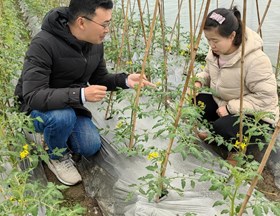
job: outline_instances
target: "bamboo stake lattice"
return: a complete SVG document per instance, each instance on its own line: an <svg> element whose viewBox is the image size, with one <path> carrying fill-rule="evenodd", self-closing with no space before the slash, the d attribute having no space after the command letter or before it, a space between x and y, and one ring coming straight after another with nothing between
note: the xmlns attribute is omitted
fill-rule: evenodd
<svg viewBox="0 0 280 216"><path fill-rule="evenodd" d="M176 45L178 49L180 45L180 22L181 24L180 15L180 0L178 0L178 13L177 18L178 16L178 21L177 36L177 44Z"/></svg>
<svg viewBox="0 0 280 216"><path fill-rule="evenodd" d="M179 19L180 14L182 6L183 0L181 0L180 5L178 9L178 12L176 17L175 22L171 31L171 33L169 42L169 46L170 46L173 36L174 36L175 28Z"/></svg>
<svg viewBox="0 0 280 216"><path fill-rule="evenodd" d="M256 0L256 7L257 11L258 25L260 26L261 21L260 20L260 16L259 7L258 0ZM261 38L262 38L262 33L261 28L259 33Z"/></svg>
<svg viewBox="0 0 280 216"><path fill-rule="evenodd" d="M196 32L199 24L200 16L201 16L204 3L204 0L203 0L201 4L201 6L197 20L194 30L194 35L196 35Z"/></svg>
<svg viewBox="0 0 280 216"><path fill-rule="evenodd" d="M142 65L142 69L141 71L139 84L138 86L134 104L133 106L132 115L132 124L130 138L129 148L132 149L134 141L134 137L136 125L136 120L137 112L139 101L140 94L141 90L141 84L142 86L145 71L145 67L149 53L150 45L151 47L151 42L153 37L153 33L157 15L158 11L159 0L156 0L155 5L152 23L150 29L149 39L148 39L144 57Z"/></svg>
<svg viewBox="0 0 280 216"><path fill-rule="evenodd" d="M167 58L167 54L165 46L165 31L163 23L164 22L163 18L164 19L162 15L161 22L162 36L163 40L163 44L164 62L164 72L165 76L164 79L164 83L165 89L164 87L164 92L166 92L168 91L167 84L168 81L167 76L167 64L168 59ZM171 45L172 39L174 35L176 24L177 26L177 22L179 22L180 11L181 11L183 0L180 1L178 7L178 11L173 27L171 31L171 33L168 46L169 48ZM168 104L168 98L169 97L165 96L164 100L165 108ZM159 108L160 106L162 104L159 104ZM163 9L162 10L163 12Z"/></svg>
<svg viewBox="0 0 280 216"><path fill-rule="evenodd" d="M193 26L192 21L193 23L192 16L193 18L192 12L191 1L189 1L189 11L190 17L189 15L190 29L190 52L191 50L190 54L190 58L193 59L194 49L193 50L194 46L194 39ZM194 75L193 68L193 64L190 64L189 66L190 68L188 69L192 72L192 76ZM194 104L196 104L196 98L194 97L193 96L194 100ZM195 94L195 88L193 94L194 96Z"/></svg>
<svg viewBox="0 0 280 216"><path fill-rule="evenodd" d="M269 0L267 5L263 16L258 28L257 33L259 33L261 29L263 23L267 13L270 6L271 0Z"/></svg>
<svg viewBox="0 0 280 216"><path fill-rule="evenodd" d="M121 58L124 45L124 43L125 37L128 31L127 32L128 26L128 13L130 2L130 0L128 0L127 5L125 17L123 30L121 46L120 47L120 51L118 57L118 59L116 67L116 70L117 72L120 66ZM107 119L109 118L108 113L109 115L110 110L112 110L112 106L113 104L112 99L113 101L113 96L114 92L112 91L111 90L108 103L107 108L105 114L105 119Z"/></svg>
<svg viewBox="0 0 280 216"><path fill-rule="evenodd" d="M167 92L167 81L168 83L167 74L167 54L165 44L165 36L166 38L165 29L165 24L164 9L163 7L159 7L160 13L159 11L160 17L161 28L162 34L162 43L163 49L164 63L163 67L164 77L161 79L164 81L163 90L165 92ZM167 105L167 96L165 96L164 98L164 102L165 108ZM158 110L160 107L161 103L159 103ZM163 1L165 0L161 0Z"/></svg>
<svg viewBox="0 0 280 216"><path fill-rule="evenodd" d="M189 67L186 80L184 86L178 109L177 112L174 124L174 133L176 132L181 115L182 108L186 94L188 85L191 75L192 71L191 70L192 67ZM193 58L191 60L190 65L193 65L195 60L195 55L196 57L197 50L201 37L208 11L210 4L210 0L207 0L202 23L201 28L199 32L194 50ZM164 161L162 165L161 177L164 177L166 172L167 164L169 160L169 156L171 152L172 146L174 141L174 137L171 137L169 142Z"/></svg>
<svg viewBox="0 0 280 216"><path fill-rule="evenodd" d="M242 40L241 59L241 69L240 88L240 111L239 109L240 117L239 134L240 134L239 138L239 142L242 143L243 139L243 102L244 84L244 62L245 46L246 22L246 14L247 4L247 0L244 0L243 3L243 10L242 29Z"/></svg>
<svg viewBox="0 0 280 216"><path fill-rule="evenodd" d="M257 176L261 175L264 168L267 162L272 150L274 146L278 135L280 130L280 119L277 124L276 128L272 136L272 138L267 148L263 157L260 165L258 169L257 174L253 180L248 190L245 198L243 202L240 210L238 214L238 216L242 216L242 215L246 208L246 206L251 196L253 191L257 184L259 177Z"/></svg>
<svg viewBox="0 0 280 216"><path fill-rule="evenodd" d="M234 1L235 0L232 0L230 7L231 9L233 7Z"/></svg>
<svg viewBox="0 0 280 216"><path fill-rule="evenodd" d="M148 0L146 0L145 3L144 7L148 8L147 9L148 25L149 26L151 26L150 19L150 11L149 4ZM143 9L143 11L144 11L144 10Z"/></svg>
<svg viewBox="0 0 280 216"><path fill-rule="evenodd" d="M140 20L143 33L144 40L145 44L146 47L147 45L147 41L146 36L144 23L143 18L143 14L141 6L141 0L136 1L138 2L138 7L140 16Z"/></svg>

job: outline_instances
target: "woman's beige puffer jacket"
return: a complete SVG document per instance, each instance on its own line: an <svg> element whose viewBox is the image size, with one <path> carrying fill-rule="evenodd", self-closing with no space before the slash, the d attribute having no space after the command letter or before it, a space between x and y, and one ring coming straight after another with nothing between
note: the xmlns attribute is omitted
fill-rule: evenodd
<svg viewBox="0 0 280 216"><path fill-rule="evenodd" d="M277 89L277 84L275 76L273 72L271 63L267 55L262 50L263 41L257 33L246 27L246 36L244 66L244 86L243 109L246 113L254 111L265 111L273 114L272 118L264 118L263 120L274 125L277 123L279 117L279 113ZM196 75L204 86L207 86L214 90L214 99L219 107L226 105L228 110L231 114L235 114L239 113L240 107L240 98L241 62L241 47L240 45L239 50L234 57L219 69L218 60L213 54L211 48L208 53L206 59L206 65L204 71Z"/></svg>

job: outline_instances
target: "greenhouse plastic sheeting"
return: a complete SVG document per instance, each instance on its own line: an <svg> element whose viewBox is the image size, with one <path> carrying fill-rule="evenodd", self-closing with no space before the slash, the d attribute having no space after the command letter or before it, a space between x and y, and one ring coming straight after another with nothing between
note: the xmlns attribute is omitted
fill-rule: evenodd
<svg viewBox="0 0 280 216"><path fill-rule="evenodd" d="M196 185L193 189L188 181L183 196L179 196L176 192L170 191L164 199L157 203L152 201L150 203L147 198L138 193L130 200L126 202L127 194L133 190L129 185L139 183L138 178L144 176L148 173L146 166L151 165L149 160L142 156L127 157L126 155L118 153L114 145L111 145L113 141L113 134L109 133L101 139L103 144L100 152L89 159L82 158L81 162L78 163L79 169L82 173L84 183L87 193L96 198L102 210L104 215L127 215L125 216L140 215L168 216L177 215L184 215L187 213L191 213L202 216L210 216L219 215L222 210L226 208L225 206L213 207L214 202L222 199L221 195L217 192L213 191L209 191L210 183L196 181ZM204 163L190 155L184 160L181 155L171 153L166 175L170 177L177 173L181 173L186 175L192 174L194 169L198 167L203 167L211 169L221 175L227 175L226 171L220 169L218 165L214 165L211 163ZM98 128L102 128L109 127L111 132L117 126L117 115L109 120L104 120L105 113L99 110L101 104L93 103L86 106L94 113L94 122ZM137 128L146 128L151 134L153 130L152 127L156 120L150 119L137 119ZM165 150L169 140L153 140L152 145ZM207 144L201 143L204 148L208 148L213 153L213 157L217 156L209 147ZM174 186L180 188L180 180L173 182ZM241 188L242 193L246 193L248 187ZM122 104L113 104L121 110ZM198 175L192 177L198 179Z"/></svg>

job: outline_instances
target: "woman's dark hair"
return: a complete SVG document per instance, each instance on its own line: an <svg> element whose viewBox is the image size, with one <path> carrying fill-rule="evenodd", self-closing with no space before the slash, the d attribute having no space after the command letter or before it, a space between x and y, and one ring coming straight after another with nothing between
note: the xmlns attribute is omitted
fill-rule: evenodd
<svg viewBox="0 0 280 216"><path fill-rule="evenodd" d="M221 36L226 37L230 36L233 31L235 31L236 35L234 39L233 44L238 47L242 42L242 24L240 11L238 10L236 6L231 9L222 8L218 8L210 12L207 17L204 28L204 30L210 30L213 28L217 28L218 32Z"/></svg>
<svg viewBox="0 0 280 216"><path fill-rule="evenodd" d="M71 0L69 4L69 20L68 20L70 23L77 19L80 16L94 16L97 8L111 9L113 8L113 4L112 0Z"/></svg>

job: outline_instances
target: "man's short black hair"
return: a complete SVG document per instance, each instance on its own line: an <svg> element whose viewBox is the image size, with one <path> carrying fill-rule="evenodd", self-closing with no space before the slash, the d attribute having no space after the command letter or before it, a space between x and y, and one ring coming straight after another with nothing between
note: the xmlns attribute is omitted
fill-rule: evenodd
<svg viewBox="0 0 280 216"><path fill-rule="evenodd" d="M71 0L69 4L69 20L68 20L70 23L77 19L80 16L94 16L97 8L111 9L113 8L113 4L112 0Z"/></svg>

